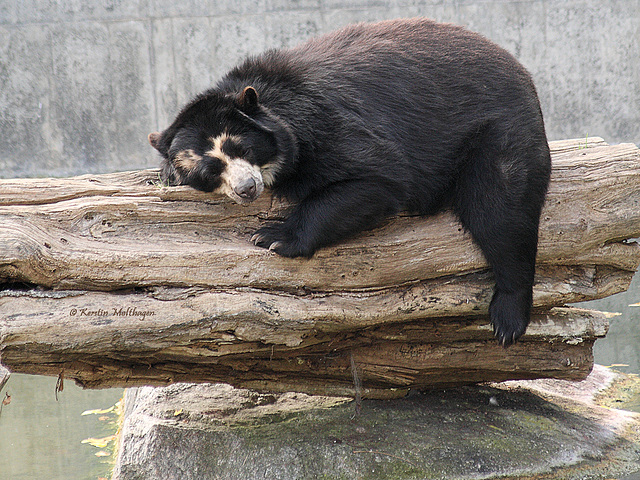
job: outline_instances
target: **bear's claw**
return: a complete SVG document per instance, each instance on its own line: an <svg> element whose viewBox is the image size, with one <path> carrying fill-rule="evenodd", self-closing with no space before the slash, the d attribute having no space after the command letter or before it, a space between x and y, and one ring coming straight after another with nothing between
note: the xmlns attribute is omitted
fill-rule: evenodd
<svg viewBox="0 0 640 480"><path fill-rule="evenodd" d="M272 223L264 226L255 232L255 234L251 237L251 241L256 245L274 252L282 256L288 257L311 256L300 245L297 237L282 223Z"/></svg>

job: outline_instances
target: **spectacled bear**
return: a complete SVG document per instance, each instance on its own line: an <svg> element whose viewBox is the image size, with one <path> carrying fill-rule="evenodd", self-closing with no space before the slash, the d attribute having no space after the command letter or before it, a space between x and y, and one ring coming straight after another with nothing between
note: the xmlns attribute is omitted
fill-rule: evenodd
<svg viewBox="0 0 640 480"><path fill-rule="evenodd" d="M496 284L489 313L498 342L507 347L525 332L530 316L540 214L550 177L550 156L539 101L530 75L512 55L480 35L458 26L418 18L354 25L310 40L294 48L273 50L248 59L225 75L215 87L201 94L188 104L166 130L149 134L149 142L164 156L163 177L171 184L189 185L199 190L224 193L240 205L254 201L266 187L295 204L286 221L264 225L252 238L253 243L287 257L310 257L320 248L377 225L384 219L403 210L428 215L447 207L452 208L482 251L494 271Z"/></svg>

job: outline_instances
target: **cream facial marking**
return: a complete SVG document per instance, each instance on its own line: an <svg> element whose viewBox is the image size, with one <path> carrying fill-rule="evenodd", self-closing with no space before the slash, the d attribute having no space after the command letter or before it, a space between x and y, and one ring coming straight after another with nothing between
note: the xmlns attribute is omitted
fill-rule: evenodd
<svg viewBox="0 0 640 480"><path fill-rule="evenodd" d="M222 184L216 191L225 194L238 203L243 204L248 204L257 198L262 192L264 188L262 177L258 168L243 159L233 159L224 165L226 167L221 175ZM242 191L248 192L244 196L240 196ZM251 185L250 190L246 188L247 184Z"/></svg>
<svg viewBox="0 0 640 480"><path fill-rule="evenodd" d="M264 185L268 187L272 186L275 181L276 176L280 168L280 162L273 162L275 163L270 163L263 165L260 169L261 174L263 179Z"/></svg>
<svg viewBox="0 0 640 480"><path fill-rule="evenodd" d="M213 156L218 158L223 159L224 157L229 158L222 150L222 146L225 141L229 140L236 143L240 143L240 139L238 136L230 135L226 131L217 137L213 137L209 139L210 142L213 147L210 151L207 152L207 155Z"/></svg>
<svg viewBox="0 0 640 480"><path fill-rule="evenodd" d="M239 138L224 132L220 136L210 139L213 148L205 153L206 155L217 158L223 163L223 170L220 176L221 183L215 192L226 195L237 203L242 204L246 204L250 203L258 197L264 189L264 184L262 175L258 166L253 165L244 159L240 158L232 158L223 152L222 147L225 141L230 140L239 143Z"/></svg>
<svg viewBox="0 0 640 480"><path fill-rule="evenodd" d="M174 163L175 167L185 171L189 171L195 168L198 163L202 160L202 157L196 154L191 148L187 150L181 151L175 156Z"/></svg>

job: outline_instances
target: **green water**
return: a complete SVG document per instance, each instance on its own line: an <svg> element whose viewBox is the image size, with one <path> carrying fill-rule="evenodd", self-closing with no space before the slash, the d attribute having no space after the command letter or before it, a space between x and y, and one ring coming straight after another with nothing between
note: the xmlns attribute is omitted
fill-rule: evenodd
<svg viewBox="0 0 640 480"><path fill-rule="evenodd" d="M636 303L640 303L640 274L636 274L628 291L623 293L595 301L585 302L579 305L596 310L620 313L621 315L610 319L610 328L606 338L597 341L594 347L595 362L602 365L612 365L615 370L631 374L640 374L640 306L630 306ZM640 412L640 394L625 404L625 409Z"/></svg>
<svg viewBox="0 0 640 480"><path fill-rule="evenodd" d="M634 307L629 305L640 302L640 274L636 274L628 291L623 293L595 301L581 303L579 306L596 310L620 313L621 315L610 319L610 328L606 338L596 342L594 352L596 363L603 365L616 365L615 369L627 373L640 374L640 307Z"/></svg>
<svg viewBox="0 0 640 480"><path fill-rule="evenodd" d="M122 390L116 389L90 391L81 389L69 381L65 382L63 391L59 393L57 402L55 396L56 378L13 374L1 393L1 397L11 396L10 404L4 405L0 417L0 480L96 480L100 478L109 478L111 469L109 457L96 456L96 453L109 451L81 442L89 438L104 438L116 432L115 413L81 415L85 410L105 409L114 405L122 397Z"/></svg>

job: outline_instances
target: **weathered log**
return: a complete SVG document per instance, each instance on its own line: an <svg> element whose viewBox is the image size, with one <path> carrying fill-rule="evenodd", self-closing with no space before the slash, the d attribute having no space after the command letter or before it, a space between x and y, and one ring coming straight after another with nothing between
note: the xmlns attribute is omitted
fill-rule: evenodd
<svg viewBox="0 0 640 480"><path fill-rule="evenodd" d="M453 216L448 212L429 218L403 216L334 247L322 249L311 259L285 259L249 244L250 235L264 219L280 217L285 206L266 197L245 208L186 187L163 187L156 184L157 170L59 179L0 180L0 283L0 358L12 371L66 376L88 387L222 381L241 386L280 391L289 389L317 393L352 393L351 359L371 396L389 395L384 389L496 380L547 377L581 379L592 366L591 345L606 332L607 317L593 312L552 308L570 302L603 297L626 289L640 261L640 248L626 240L640 235L640 151L633 145L608 146L601 140L552 142L553 169L551 189L543 214L534 303L537 312L523 342L507 350L495 346L486 314L494 282L483 257ZM46 288L16 289L16 281Z"/></svg>
<svg viewBox="0 0 640 480"><path fill-rule="evenodd" d="M226 288L249 287L280 291L339 291L389 287L439 277L483 270L488 267L480 252L449 211L433 217L402 217L382 227L318 252L312 260L281 258L248 242L254 230L266 217L279 217L281 204L273 205L267 195L247 207L236 205L221 197L204 194L185 187L164 188L155 186L157 170L105 175L92 175L67 179L0 180L0 278L60 289L116 290L127 287L166 286ZM553 143L552 183L542 218L539 263L543 265L607 265L633 272L638 264L636 247L623 244L623 240L640 235L640 152L634 144L608 146L596 138L584 149L578 141Z"/></svg>
<svg viewBox="0 0 640 480"><path fill-rule="evenodd" d="M485 317L453 317L385 324L369 321L370 327L358 329L334 315L325 317L308 310L289 315L297 309L278 312L258 292L252 303L228 293L204 293L170 301L154 299L151 295L133 293L118 295L96 292L75 296L41 299L34 304L32 297L24 296L12 298L13 313L1 332L2 362L17 372L66 376L89 388L116 386L163 385L178 382L223 382L264 391L302 391L307 393L342 395L353 394L351 362L352 358L370 398L398 394L383 389L462 384L493 380L544 378L583 379L594 364L591 349L595 340L605 335L608 325L607 314L572 308L557 308L535 315L523 341L506 350L495 343L490 325Z"/></svg>

